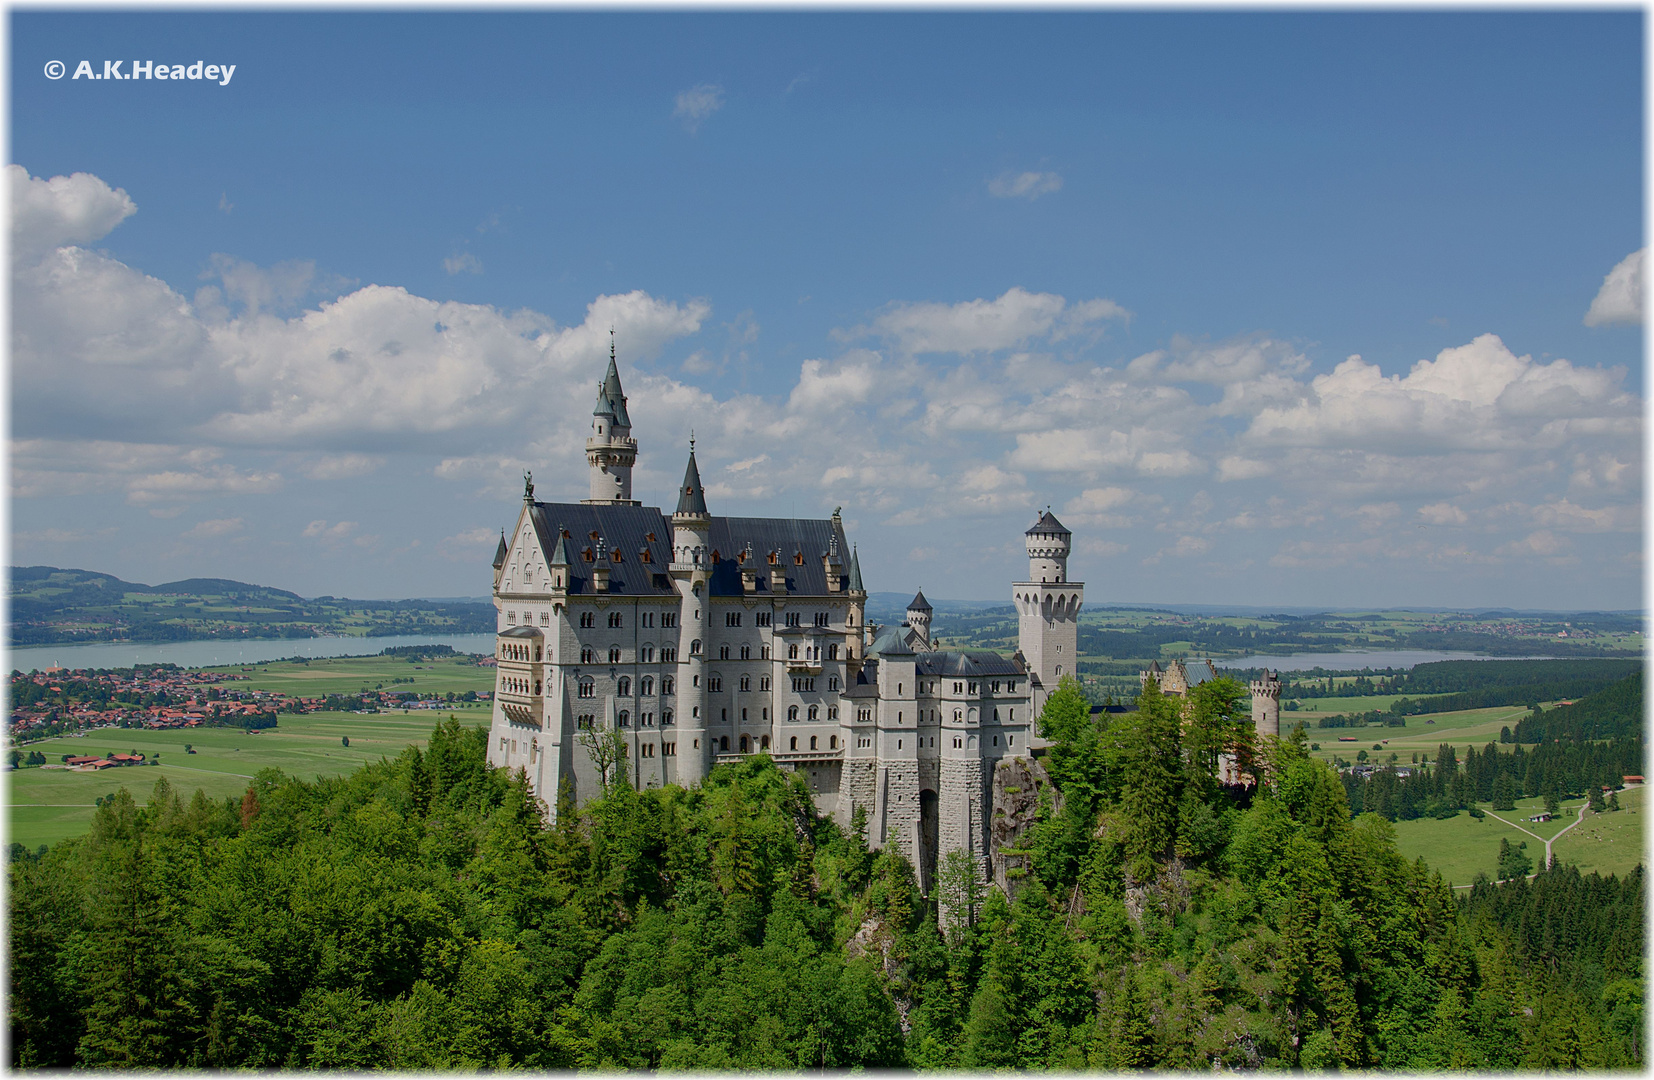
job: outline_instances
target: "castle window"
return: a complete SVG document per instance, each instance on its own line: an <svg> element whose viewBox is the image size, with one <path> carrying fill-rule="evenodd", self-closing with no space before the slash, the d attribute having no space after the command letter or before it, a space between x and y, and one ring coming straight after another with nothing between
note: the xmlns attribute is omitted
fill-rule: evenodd
<svg viewBox="0 0 1654 1080"><path fill-rule="evenodd" d="M663 663L675 663L677 660L677 648L663 645L660 650L660 661ZM663 692L670 693L670 689L663 689Z"/></svg>
<svg viewBox="0 0 1654 1080"><path fill-rule="evenodd" d="M788 659L797 659L799 655L799 646L795 644L790 644L788 647Z"/></svg>
<svg viewBox="0 0 1654 1080"><path fill-rule="evenodd" d="M761 654L761 659L767 660L771 658L771 651L769 645L763 645L760 650Z"/></svg>
<svg viewBox="0 0 1654 1080"><path fill-rule="evenodd" d="M581 556L584 562L591 563L595 561L592 547L587 547L582 549Z"/></svg>
<svg viewBox="0 0 1654 1080"><path fill-rule="evenodd" d="M953 693L958 694L963 692L962 684L956 681L953 685Z"/></svg>
<svg viewBox="0 0 1654 1080"><path fill-rule="evenodd" d="M594 625L594 615L591 611L581 612L579 625L583 628L592 628Z"/></svg>
<svg viewBox="0 0 1654 1080"><path fill-rule="evenodd" d="M897 741L897 748L898 750L902 749L903 745L903 740L899 739Z"/></svg>
<svg viewBox="0 0 1654 1080"><path fill-rule="evenodd" d="M721 692L721 675L713 674L708 678L708 691L714 693Z"/></svg>
<svg viewBox="0 0 1654 1080"><path fill-rule="evenodd" d="M663 726L672 726L674 722L674 714L672 710L666 708L661 715L661 721Z"/></svg>
<svg viewBox="0 0 1654 1080"><path fill-rule="evenodd" d="M619 696L624 697L630 696L631 690L631 681L628 677L623 677L618 680L617 692Z"/></svg>
<svg viewBox="0 0 1654 1080"><path fill-rule="evenodd" d="M740 736L739 745L740 752L744 754L749 752L750 743L747 735L744 734Z"/></svg>
<svg viewBox="0 0 1654 1080"><path fill-rule="evenodd" d="M730 660L730 647L724 644L720 649L719 659L724 660Z"/></svg>
<svg viewBox="0 0 1654 1080"><path fill-rule="evenodd" d="M540 626L549 626L550 618L549 613L542 611L540 614Z"/></svg>
<svg viewBox="0 0 1654 1080"><path fill-rule="evenodd" d="M814 625L818 627L827 627L829 624L829 614L826 612L817 612L814 617Z"/></svg>
<svg viewBox="0 0 1654 1080"><path fill-rule="evenodd" d="M625 710L621 710L617 715L617 726L623 728L629 727L630 713Z"/></svg>
<svg viewBox="0 0 1654 1080"><path fill-rule="evenodd" d="M800 550L795 553L794 564L800 566L804 565L804 557L803 552Z"/></svg>
<svg viewBox="0 0 1654 1080"><path fill-rule="evenodd" d="M791 737L789 745L790 750L795 751L798 749L798 742L797 737Z"/></svg>
<svg viewBox="0 0 1654 1080"><path fill-rule="evenodd" d="M810 736L810 750L817 750L817 736Z"/></svg>
<svg viewBox="0 0 1654 1080"><path fill-rule="evenodd" d="M999 739L996 734L993 738L993 745L997 747L999 743Z"/></svg>
<svg viewBox="0 0 1654 1080"><path fill-rule="evenodd" d="M654 625L654 613L650 612L646 612L641 615L641 625L645 628L652 628Z"/></svg>
<svg viewBox="0 0 1654 1080"><path fill-rule="evenodd" d="M801 615L797 612L790 612L785 614L785 625L788 627L799 627L801 624Z"/></svg>
<svg viewBox="0 0 1654 1080"><path fill-rule="evenodd" d="M976 735L969 735L967 738L967 748L974 749L977 744Z"/></svg>
<svg viewBox="0 0 1654 1080"><path fill-rule="evenodd" d="M721 709L720 721L726 723L728 722L728 712L727 708Z"/></svg>
<svg viewBox="0 0 1654 1080"><path fill-rule="evenodd" d="M583 647L581 651L581 663L586 664L591 664L596 662L595 657L595 650L590 647Z"/></svg>
<svg viewBox="0 0 1654 1080"><path fill-rule="evenodd" d="M787 718L789 722L796 722L798 719L799 710L797 705L789 706Z"/></svg>
<svg viewBox="0 0 1654 1080"><path fill-rule="evenodd" d="M661 693L664 695L673 695L676 682L672 676L663 676L661 682Z"/></svg>
<svg viewBox="0 0 1654 1080"><path fill-rule="evenodd" d="M761 718L762 722L769 722L769 717L768 708L766 707L761 709Z"/></svg>
<svg viewBox="0 0 1654 1080"><path fill-rule="evenodd" d="M969 685L968 693L975 695L978 693L978 684L972 681Z"/></svg>
<svg viewBox="0 0 1654 1080"><path fill-rule="evenodd" d="M953 747L957 749L962 748L962 742L961 737L955 736L953 740Z"/></svg>
<svg viewBox="0 0 1654 1080"><path fill-rule="evenodd" d="M808 720L812 722L819 720L819 706L811 704L808 708Z"/></svg>
<svg viewBox="0 0 1654 1080"><path fill-rule="evenodd" d="M770 744L770 738L767 734L760 738L759 745L760 750L768 751Z"/></svg>
<svg viewBox="0 0 1654 1080"><path fill-rule="evenodd" d="M751 677L747 675L740 676L739 687L742 692L748 692L751 688Z"/></svg>
<svg viewBox="0 0 1654 1080"><path fill-rule="evenodd" d="M742 645L740 648L740 657L742 660L746 660L750 659L750 645Z"/></svg>
<svg viewBox="0 0 1654 1080"><path fill-rule="evenodd" d="M748 722L748 709L743 707L741 710L741 722L744 724Z"/></svg>
<svg viewBox="0 0 1654 1080"><path fill-rule="evenodd" d="M727 736L719 738L719 749L724 752L727 752L729 748L729 741Z"/></svg>
<svg viewBox="0 0 1654 1080"><path fill-rule="evenodd" d="M639 691L641 695L647 696L653 694L654 682L651 677L646 676L640 679L639 686Z"/></svg>
<svg viewBox="0 0 1654 1080"><path fill-rule="evenodd" d="M507 611L507 621L509 625L516 625L516 615L515 611Z"/></svg>
<svg viewBox="0 0 1654 1080"><path fill-rule="evenodd" d="M837 749L837 740L836 735L829 737L829 749Z"/></svg>
<svg viewBox="0 0 1654 1080"><path fill-rule="evenodd" d="M768 693L771 688L771 680L769 676L765 675L766 676L760 676L760 692Z"/></svg>
<svg viewBox="0 0 1654 1080"><path fill-rule="evenodd" d="M1007 716L1008 720L1014 721L1015 718L1014 713L1014 708L1008 708L1007 712Z"/></svg>
<svg viewBox="0 0 1654 1080"><path fill-rule="evenodd" d="M691 641L690 650L690 655L699 655L701 651L701 643L700 639L695 639Z"/></svg>
<svg viewBox="0 0 1654 1080"><path fill-rule="evenodd" d="M871 745L871 737L867 737L858 737L857 744L858 748L869 748Z"/></svg>
<svg viewBox="0 0 1654 1080"><path fill-rule="evenodd" d="M622 615L619 611L609 614L608 621L609 628L621 628L623 624L622 619Z"/></svg>
<svg viewBox="0 0 1654 1080"><path fill-rule="evenodd" d="M772 627L772 613L768 612L759 612L755 614L755 625L762 627Z"/></svg>
<svg viewBox="0 0 1654 1080"><path fill-rule="evenodd" d="M999 708L995 708L993 711L993 719L995 723L1000 722Z"/></svg>
<svg viewBox="0 0 1654 1080"><path fill-rule="evenodd" d="M649 727L654 726L654 714L649 712L644 712L639 714L639 720L640 726Z"/></svg>
<svg viewBox="0 0 1654 1080"><path fill-rule="evenodd" d="M839 681L838 676L834 675L829 677L828 684L829 691L837 691L839 688Z"/></svg>
<svg viewBox="0 0 1654 1080"><path fill-rule="evenodd" d="M639 658L640 662L647 663L654 661L654 650L653 646L647 645L640 646Z"/></svg>
<svg viewBox="0 0 1654 1080"><path fill-rule="evenodd" d="M662 743L662 752L663 756L676 756L676 742Z"/></svg>
<svg viewBox="0 0 1654 1080"><path fill-rule="evenodd" d="M579 698L595 698L595 683L590 679L584 679L579 682L577 694Z"/></svg>
<svg viewBox="0 0 1654 1080"><path fill-rule="evenodd" d="M618 646L609 648L609 664L619 663L621 659L621 651Z"/></svg>
<svg viewBox="0 0 1654 1080"><path fill-rule="evenodd" d="M592 714L581 714L577 719L577 727L582 730L588 730L593 727L594 717Z"/></svg>
<svg viewBox="0 0 1654 1080"><path fill-rule="evenodd" d="M828 719L831 721L838 721L838 706L834 705L828 707Z"/></svg>
<svg viewBox="0 0 1654 1080"><path fill-rule="evenodd" d="M839 659L839 648L838 644L828 645L828 659L835 661Z"/></svg>
<svg viewBox="0 0 1654 1080"><path fill-rule="evenodd" d="M678 624L676 612L666 612L661 614L660 621L660 625L664 628L676 627Z"/></svg>
<svg viewBox="0 0 1654 1080"><path fill-rule="evenodd" d="M742 614L738 612L730 612L726 614L726 627L738 627L742 625Z"/></svg>

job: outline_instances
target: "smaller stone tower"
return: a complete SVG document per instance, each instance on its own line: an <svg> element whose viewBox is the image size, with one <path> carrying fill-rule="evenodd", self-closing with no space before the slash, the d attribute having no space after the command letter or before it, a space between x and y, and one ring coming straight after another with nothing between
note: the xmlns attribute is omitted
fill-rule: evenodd
<svg viewBox="0 0 1654 1080"><path fill-rule="evenodd" d="M613 334L611 330L611 354L605 378L600 385L593 413L592 431L585 445L590 470L590 498L584 501L589 504L608 505L642 505L632 495L632 468L636 460L637 442L630 435L631 426L616 363Z"/></svg>
<svg viewBox="0 0 1654 1080"><path fill-rule="evenodd" d="M702 780L712 758L711 746L706 734L706 707L703 671L706 648L711 565L709 537L711 522L691 439L691 450L676 510L672 516L674 546L669 572L682 601L676 695L677 706L679 782L688 787Z"/></svg>
<svg viewBox="0 0 1654 1080"><path fill-rule="evenodd" d="M918 651L928 651L932 648L930 632L930 626L933 609L920 590L908 605L906 611L907 623L917 634L919 639L911 644Z"/></svg>
<svg viewBox="0 0 1654 1080"><path fill-rule="evenodd" d="M1280 701L1282 685L1277 674L1266 669L1262 678L1251 681L1249 685L1251 696L1253 721L1256 734L1279 738L1280 731Z"/></svg>
<svg viewBox="0 0 1654 1080"><path fill-rule="evenodd" d="M1029 581L1013 584L1013 595L1019 618L1019 647L1033 683L1030 703L1036 717L1064 674L1074 674L1077 655L1077 617L1083 601L1084 583L1068 581L1067 564L1072 535L1048 509L1024 536L1030 565Z"/></svg>

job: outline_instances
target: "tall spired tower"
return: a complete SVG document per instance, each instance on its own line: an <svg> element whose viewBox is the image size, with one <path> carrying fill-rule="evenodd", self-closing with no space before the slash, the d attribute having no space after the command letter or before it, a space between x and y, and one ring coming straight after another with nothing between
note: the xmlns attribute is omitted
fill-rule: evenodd
<svg viewBox="0 0 1654 1080"><path fill-rule="evenodd" d="M611 354L605 378L600 385L593 413L592 430L586 444L590 473L591 495L584 503L599 505L642 505L632 495L632 468L636 459L637 443L630 435L631 426L617 368L613 335L611 330Z"/></svg>
<svg viewBox="0 0 1654 1080"><path fill-rule="evenodd" d="M1077 619L1083 600L1083 583L1068 581L1067 564L1072 535L1048 509L1024 536L1030 563L1029 581L1013 584L1013 595L1019 618L1019 647L1032 680L1030 703L1036 717L1064 674L1076 674L1077 653Z"/></svg>

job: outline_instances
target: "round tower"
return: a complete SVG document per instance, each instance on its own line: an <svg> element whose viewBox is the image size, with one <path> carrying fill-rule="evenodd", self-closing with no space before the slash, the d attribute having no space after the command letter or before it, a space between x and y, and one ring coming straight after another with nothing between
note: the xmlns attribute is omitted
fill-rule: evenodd
<svg viewBox="0 0 1654 1080"><path fill-rule="evenodd" d="M1267 735L1278 738L1280 733L1280 701L1282 685L1277 674L1266 669L1262 677L1249 683L1252 705L1252 714L1255 731L1258 735Z"/></svg>
<svg viewBox="0 0 1654 1080"><path fill-rule="evenodd" d="M710 538L711 517L706 504L691 440L690 453L677 507L672 516L673 542L670 574L680 597L680 638L676 698L678 709L678 782L686 786L700 782L714 756L706 730L707 722L703 665L707 648L711 569Z"/></svg>
<svg viewBox="0 0 1654 1080"><path fill-rule="evenodd" d="M1070 552L1072 535L1048 510L1025 535L1026 550L1030 561L1029 582L1048 583L1064 583L1067 579L1067 559Z"/></svg>
<svg viewBox="0 0 1654 1080"><path fill-rule="evenodd" d="M585 503L607 505L640 505L632 496L632 469L636 458L637 442L630 435L631 428L624 395L618 375L613 335L611 330L611 354L605 378L599 386L590 435L585 446L590 470L591 496Z"/></svg>
<svg viewBox="0 0 1654 1080"><path fill-rule="evenodd" d="M921 640L928 645L931 639L930 627L933 609L920 590L906 608L906 614L908 625L919 633Z"/></svg>

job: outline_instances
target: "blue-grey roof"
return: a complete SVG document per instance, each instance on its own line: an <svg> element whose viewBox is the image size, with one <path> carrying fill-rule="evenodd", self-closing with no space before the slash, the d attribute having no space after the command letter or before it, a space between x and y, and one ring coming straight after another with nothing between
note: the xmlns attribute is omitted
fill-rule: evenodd
<svg viewBox="0 0 1654 1080"><path fill-rule="evenodd" d="M548 561L555 560L560 525L566 533L567 589L570 594L592 594L591 576L600 540L604 551L605 566L610 570L610 594L634 596L676 596L667 572L671 557L672 526L659 509L634 506L533 503L530 508L530 517Z"/></svg>
<svg viewBox="0 0 1654 1080"><path fill-rule="evenodd" d="M907 644L900 627L891 627L882 631L875 640L869 652L883 656L912 656L916 654Z"/></svg>
<svg viewBox="0 0 1654 1080"><path fill-rule="evenodd" d="M714 558L709 586L711 596L743 596L740 556L751 550L748 565L758 570L756 583L759 594L769 594L771 571L783 570L790 594L825 595L829 592L824 560L836 531L839 549L848 546L841 530L831 519L781 519L712 517L709 538ZM840 574L839 591L847 590L846 575ZM773 551L778 561L772 566L768 558Z"/></svg>
<svg viewBox="0 0 1654 1080"><path fill-rule="evenodd" d="M1185 667L1188 685L1193 687L1208 681L1216 679L1218 675L1210 661L1206 660L1186 662Z"/></svg>
<svg viewBox="0 0 1654 1080"><path fill-rule="evenodd" d="M923 595L921 589L907 606L906 610L928 612L933 611L932 607Z"/></svg>
<svg viewBox="0 0 1654 1080"><path fill-rule="evenodd" d="M1025 535L1042 534L1058 534L1068 536L1072 535L1051 512L1047 509L1033 527L1029 529Z"/></svg>
<svg viewBox="0 0 1654 1080"><path fill-rule="evenodd" d="M992 652L972 652L939 651L923 654L918 661L919 674L942 677L951 676L967 677L1018 676L1026 674L1025 666L1015 658L1007 658Z"/></svg>
<svg viewBox="0 0 1654 1080"><path fill-rule="evenodd" d="M494 558L493 565L495 569L501 568L504 564L508 556L508 550L503 531L502 531L498 547Z"/></svg>
<svg viewBox="0 0 1654 1080"><path fill-rule="evenodd" d="M675 514L689 514L707 516L709 512L704 496L704 491L693 449L691 449L683 482L680 488L680 496Z"/></svg>
<svg viewBox="0 0 1654 1080"><path fill-rule="evenodd" d="M605 378L600 386L593 416L610 416L615 426L631 427L626 407L626 398L621 387L615 358L612 350Z"/></svg>
<svg viewBox="0 0 1654 1080"><path fill-rule="evenodd" d="M537 628L527 625L510 628L500 633L498 636L514 638L540 638L545 635Z"/></svg>
<svg viewBox="0 0 1654 1080"><path fill-rule="evenodd" d="M857 550L853 548L849 574L849 590L859 592L865 592L859 563L859 555Z"/></svg>

